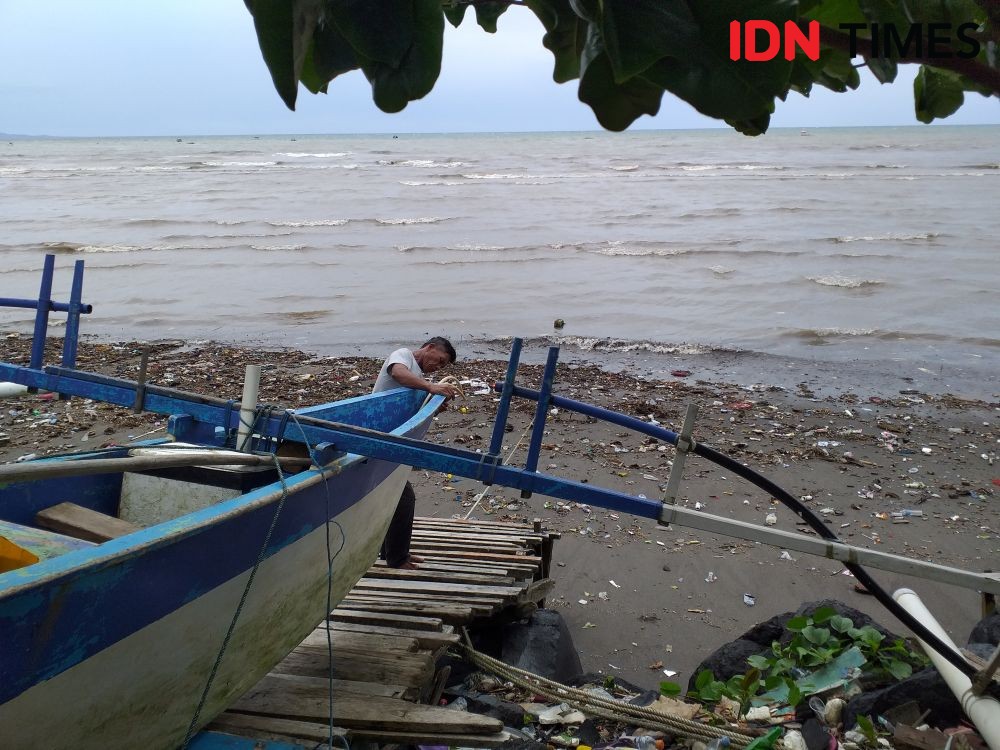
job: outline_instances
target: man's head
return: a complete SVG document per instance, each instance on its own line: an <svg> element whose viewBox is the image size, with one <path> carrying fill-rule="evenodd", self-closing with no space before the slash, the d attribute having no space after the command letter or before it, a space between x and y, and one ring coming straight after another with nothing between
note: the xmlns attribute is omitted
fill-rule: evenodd
<svg viewBox="0 0 1000 750"><path fill-rule="evenodd" d="M456 361L456 351L450 342L445 338L438 336L426 341L419 349L414 352L414 357L424 373L430 374Z"/></svg>

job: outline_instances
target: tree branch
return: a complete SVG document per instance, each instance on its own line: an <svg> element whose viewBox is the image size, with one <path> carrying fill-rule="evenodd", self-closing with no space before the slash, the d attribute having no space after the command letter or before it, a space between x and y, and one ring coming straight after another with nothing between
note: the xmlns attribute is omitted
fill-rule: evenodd
<svg viewBox="0 0 1000 750"><path fill-rule="evenodd" d="M1000 97L1000 71L975 60L955 57L945 58L936 56L932 58L926 55L909 55L894 59L898 63L919 63L946 70L962 75L977 84L990 90L992 96ZM820 37L823 45L849 52L851 47L849 34L822 25ZM866 61L873 57L871 40L857 35L856 40L856 50Z"/></svg>

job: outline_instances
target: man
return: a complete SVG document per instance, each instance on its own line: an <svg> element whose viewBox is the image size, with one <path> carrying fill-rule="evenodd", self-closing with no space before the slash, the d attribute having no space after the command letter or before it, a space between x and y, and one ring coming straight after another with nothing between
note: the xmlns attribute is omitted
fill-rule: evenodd
<svg viewBox="0 0 1000 750"><path fill-rule="evenodd" d="M396 349L384 362L373 389L373 393L403 387L421 390L450 399L459 391L450 384L432 383L424 379L424 375L433 373L456 361L456 352L451 343L443 337L433 337L415 351L404 348ZM381 549L389 567L412 570L423 560L409 552L411 540L415 503L415 496L411 483L407 481L388 529Z"/></svg>

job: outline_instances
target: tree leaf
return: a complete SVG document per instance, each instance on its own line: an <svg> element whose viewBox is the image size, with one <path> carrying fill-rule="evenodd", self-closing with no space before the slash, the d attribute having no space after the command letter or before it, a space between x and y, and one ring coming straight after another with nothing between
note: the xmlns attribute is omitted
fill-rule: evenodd
<svg viewBox="0 0 1000 750"><path fill-rule="evenodd" d="M553 53L555 60L553 78L558 84L578 78L580 73L580 59L586 36L586 25L572 9L568 0L526 0L526 4L540 20L546 30L542 44Z"/></svg>
<svg viewBox="0 0 1000 750"><path fill-rule="evenodd" d="M411 6L413 23L407 34L412 38L412 42L397 66L367 58L358 52L362 69L372 86L374 101L379 108L388 113L401 111L409 101L421 98L431 91L440 72L443 45L444 19L440 4L435 0L408 0ZM397 32L396 37L404 36Z"/></svg>
<svg viewBox="0 0 1000 750"><path fill-rule="evenodd" d="M311 93L326 92L328 84L332 79L344 73L358 68L360 64L352 47L332 23L325 23L321 20L316 29L312 43L299 75L301 81Z"/></svg>
<svg viewBox="0 0 1000 750"><path fill-rule="evenodd" d="M838 615L830 618L829 625L833 630L839 633L848 633L854 626L852 620L846 617Z"/></svg>
<svg viewBox="0 0 1000 750"><path fill-rule="evenodd" d="M832 617L836 615L836 610L831 607L819 607L811 614L811 618L814 624L818 625L824 623Z"/></svg>
<svg viewBox="0 0 1000 750"><path fill-rule="evenodd" d="M313 35L320 15L320 0L246 0L245 3L253 16L255 28L263 58L269 70L276 90L288 108L294 110L296 101L299 77L312 42Z"/></svg>
<svg viewBox="0 0 1000 750"><path fill-rule="evenodd" d="M412 0L332 0L326 4L328 16L362 59L386 65L396 69L400 67L405 56L413 44L416 25L416 3ZM436 4L438 15L442 15L440 4Z"/></svg>
<svg viewBox="0 0 1000 750"><path fill-rule="evenodd" d="M475 8L476 16L478 25L485 31L489 33L496 33L497 29L497 19L506 11L509 6L506 2L486 2L484 3L476 3Z"/></svg>
<svg viewBox="0 0 1000 750"><path fill-rule="evenodd" d="M459 27L464 18L469 5L464 2L454 2L450 4L443 5L443 11L446 18L453 27Z"/></svg>
<svg viewBox="0 0 1000 750"><path fill-rule="evenodd" d="M771 661L765 657L759 654L748 656L747 661L749 665L760 670L766 669L771 665Z"/></svg>
<svg viewBox="0 0 1000 750"><path fill-rule="evenodd" d="M793 632L798 632L802 630L810 624L809 619L803 616L797 616L788 620L785 626L786 629Z"/></svg>
<svg viewBox="0 0 1000 750"><path fill-rule="evenodd" d="M695 682L695 689L700 690L708 686L714 679L713 671L705 669L698 673Z"/></svg>
<svg viewBox="0 0 1000 750"><path fill-rule="evenodd" d="M608 130L623 131L642 114L654 115L658 113L663 92L662 88L639 77L635 77L619 85L615 81L613 71L597 26L590 24L588 28L587 41L581 60L581 72L578 96L581 101L591 106L600 124Z"/></svg>
<svg viewBox="0 0 1000 750"><path fill-rule="evenodd" d="M914 81L914 100L916 117L920 122L929 123L935 119L947 117L959 109L964 101L964 95L959 77L949 72L922 65Z"/></svg>
<svg viewBox="0 0 1000 750"><path fill-rule="evenodd" d="M825 628L819 628L812 626L808 626L802 630L803 637L811 643L817 645L821 645L827 642L831 635L829 630Z"/></svg>

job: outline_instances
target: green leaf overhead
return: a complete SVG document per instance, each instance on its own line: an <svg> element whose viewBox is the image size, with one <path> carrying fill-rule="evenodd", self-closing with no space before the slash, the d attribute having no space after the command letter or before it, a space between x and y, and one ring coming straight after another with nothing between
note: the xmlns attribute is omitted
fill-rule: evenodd
<svg viewBox="0 0 1000 750"><path fill-rule="evenodd" d="M253 17L262 54L281 99L294 109L299 81L311 92L326 92L329 80L359 67L369 81L376 106L393 113L433 90L441 68L445 20L458 27L472 4L478 24L489 33L497 32L497 19L514 4L524 6L539 19L542 45L554 55L553 79L561 84L578 78L578 98L590 106L603 127L622 131L643 114L656 115L666 90L703 114L724 121L740 132L755 136L766 131L777 100L784 100L793 92L808 96L816 83L840 93L860 85L859 66L867 66L881 83L893 82L901 64L922 64L914 89L916 118L924 122L950 115L962 105L966 91L1000 97L1000 75L998 14L987 14L985 0L640 0L372 0L244 0ZM820 57L812 61L800 50L792 61L780 53L768 61L730 60L730 23L752 20L769 21L782 30L789 21L803 26L813 19L821 26ZM928 56L926 39L901 51L871 37L872 24L905 40L912 24L947 23L951 29L936 46L936 55ZM851 37L840 25L858 24Z"/></svg>

